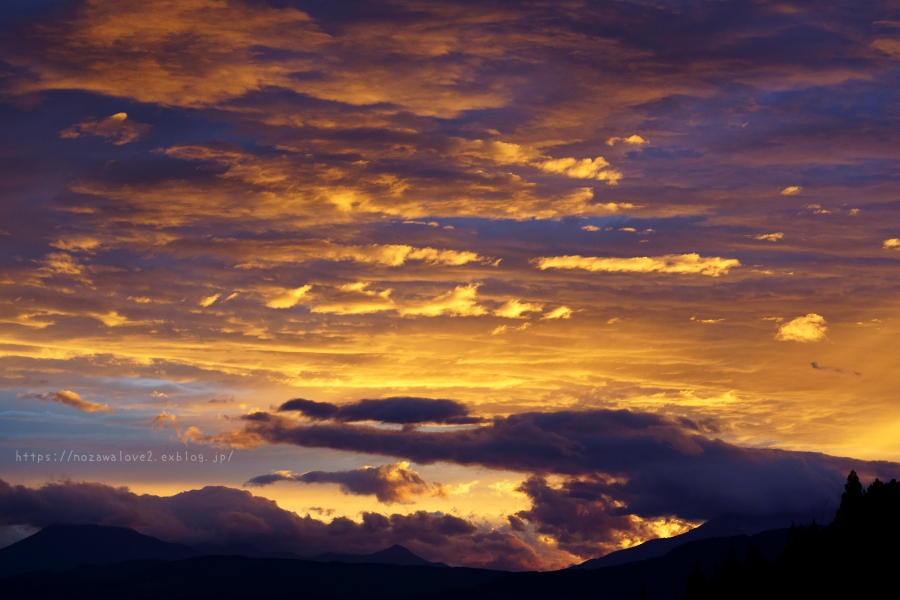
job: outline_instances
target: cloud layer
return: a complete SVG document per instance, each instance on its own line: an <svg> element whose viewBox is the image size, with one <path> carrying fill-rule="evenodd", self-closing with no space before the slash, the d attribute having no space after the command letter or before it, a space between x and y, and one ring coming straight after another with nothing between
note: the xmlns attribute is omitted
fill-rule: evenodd
<svg viewBox="0 0 900 600"><path fill-rule="evenodd" d="M238 547L255 547L264 552L294 552L304 557L327 552L367 554L399 543L427 559L459 565L518 570L545 568L547 564L531 547L509 532L482 529L467 520L451 515L434 515L421 511L404 514L363 513L360 523L340 516L329 523L281 509L275 502L242 490L218 486L205 487L170 496L139 495L121 487L117 488L99 483L77 482L50 483L35 489L0 480L0 525L25 524L40 528L55 523L94 524L130 527L167 541L187 544L213 552Z"/></svg>
<svg viewBox="0 0 900 600"><path fill-rule="evenodd" d="M288 471L277 471L271 474L256 476L246 482L244 486L265 486L281 481L289 481L305 483L337 483L345 494L364 495L374 495L381 503L409 502L417 496L429 495L446 496L446 491L441 484L427 484L416 471L410 470L408 461L374 467L365 467L355 470L336 472L312 471L301 474L295 474Z"/></svg>
<svg viewBox="0 0 900 600"><path fill-rule="evenodd" d="M885 478L900 467L893 463L874 463L813 453L741 447L701 435L701 426L689 419L671 420L654 414L629 411L600 410L581 412L522 413L492 420L488 425L457 431L436 432L402 431L347 424L299 424L275 415L256 413L247 416L244 429L206 440L242 445L283 444L401 457L424 465L441 462L534 474L522 488L535 505L517 516L536 525L539 532L552 533L567 551L586 557L612 547L622 535L640 537L640 523L630 518L653 519L674 517L691 522L704 521L730 513L753 515L815 515L827 519L836 508L838 493L850 469ZM546 475L564 477L562 488L547 487ZM553 511L552 507L569 503L579 509ZM323 480L336 482L350 473ZM592 524L578 523L583 516Z"/></svg>

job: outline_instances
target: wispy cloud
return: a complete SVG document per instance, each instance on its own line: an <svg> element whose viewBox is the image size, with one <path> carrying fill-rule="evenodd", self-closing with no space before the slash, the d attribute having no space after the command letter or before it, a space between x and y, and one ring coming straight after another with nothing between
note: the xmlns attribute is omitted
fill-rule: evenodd
<svg viewBox="0 0 900 600"><path fill-rule="evenodd" d="M629 258L568 256L535 258L535 265L540 269L575 269L598 272L700 274L717 277L727 273L733 268L740 267L741 263L736 259L726 259L718 257L702 257L698 254L686 254L682 255L668 255L656 257L639 257Z"/></svg>

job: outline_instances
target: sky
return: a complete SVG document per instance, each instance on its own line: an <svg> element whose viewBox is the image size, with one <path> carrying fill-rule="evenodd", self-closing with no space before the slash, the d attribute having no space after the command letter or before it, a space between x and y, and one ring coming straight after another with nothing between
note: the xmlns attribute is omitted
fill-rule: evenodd
<svg viewBox="0 0 900 600"><path fill-rule="evenodd" d="M515 570L560 568L656 537L675 535L726 513L804 515L832 511L849 469L888 479L900 473L899 271L900 263L900 7L895 2L675 0L567 2L331 2L291 0L16 0L4 3L0 23L0 545L59 520L124 525L168 540L212 547L239 544L306 555L322 552L372 552L398 542L431 561Z"/></svg>

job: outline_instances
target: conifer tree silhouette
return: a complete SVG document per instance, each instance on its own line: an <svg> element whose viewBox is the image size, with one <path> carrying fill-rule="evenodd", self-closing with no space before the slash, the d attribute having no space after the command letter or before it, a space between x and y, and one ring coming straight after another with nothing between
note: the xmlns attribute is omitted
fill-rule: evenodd
<svg viewBox="0 0 900 600"><path fill-rule="evenodd" d="M709 584L702 570L700 563L698 562L687 583L683 600L708 600L709 596Z"/></svg>

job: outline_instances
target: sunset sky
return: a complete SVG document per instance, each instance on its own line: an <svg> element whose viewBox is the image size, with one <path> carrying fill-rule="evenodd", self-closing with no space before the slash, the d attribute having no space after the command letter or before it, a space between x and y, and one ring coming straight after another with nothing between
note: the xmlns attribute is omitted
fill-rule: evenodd
<svg viewBox="0 0 900 600"><path fill-rule="evenodd" d="M612 0L591 2L335 2L291 0L10 0L0 10L0 541L6 544L48 523L66 521L125 525L173 542L244 542L305 555L326 551L371 552L399 542L431 561L514 569L558 569L653 537L674 535L723 514L805 514L831 508L849 468L890 479L900 473L900 145L900 7L894 2ZM161 462L177 452L231 457L227 463ZM70 454L115 454L117 462L71 463ZM118 461L119 451L158 459L142 463ZM42 462L16 460L17 452L48 455Z"/></svg>

